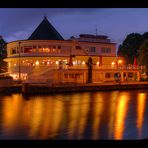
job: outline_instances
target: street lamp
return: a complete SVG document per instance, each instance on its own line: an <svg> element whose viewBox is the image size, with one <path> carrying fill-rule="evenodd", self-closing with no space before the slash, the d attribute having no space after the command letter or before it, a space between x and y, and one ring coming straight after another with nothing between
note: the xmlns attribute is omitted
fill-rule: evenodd
<svg viewBox="0 0 148 148"><path fill-rule="evenodd" d="M21 42L19 42L19 68L18 66L19 70L19 82L21 80L20 71L20 46Z"/></svg>

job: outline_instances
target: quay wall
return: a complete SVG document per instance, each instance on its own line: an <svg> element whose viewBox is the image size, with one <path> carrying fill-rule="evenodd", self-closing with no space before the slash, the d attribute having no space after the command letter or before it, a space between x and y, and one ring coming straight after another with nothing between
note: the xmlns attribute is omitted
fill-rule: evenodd
<svg viewBox="0 0 148 148"><path fill-rule="evenodd" d="M146 83L132 84L105 84L107 83L101 84L91 84L71 85L73 84L67 85L56 85L54 86L42 84L23 84L7 86L0 86L0 93L5 93L3 94L10 93L22 93L23 95L40 94L45 94L60 93L77 92L83 92L103 91L120 90L133 90L148 89L148 82Z"/></svg>
<svg viewBox="0 0 148 148"><path fill-rule="evenodd" d="M112 85L86 85L64 86L54 86L54 87L42 85L23 85L22 88L22 92L24 95L31 94L43 94L58 93L75 92L85 92L90 91L88 92L95 91L102 91L119 90L123 90L140 89L148 89L148 83L146 84L139 84L141 85L133 84L125 84L119 85L121 84L114 85L116 84Z"/></svg>

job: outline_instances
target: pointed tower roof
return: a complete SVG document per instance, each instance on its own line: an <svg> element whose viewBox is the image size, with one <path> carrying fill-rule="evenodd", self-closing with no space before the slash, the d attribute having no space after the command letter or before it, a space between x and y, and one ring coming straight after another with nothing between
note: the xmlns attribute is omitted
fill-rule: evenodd
<svg viewBox="0 0 148 148"><path fill-rule="evenodd" d="M51 24L47 19L45 15L43 20L31 35L28 39L29 40L64 40L64 39Z"/></svg>

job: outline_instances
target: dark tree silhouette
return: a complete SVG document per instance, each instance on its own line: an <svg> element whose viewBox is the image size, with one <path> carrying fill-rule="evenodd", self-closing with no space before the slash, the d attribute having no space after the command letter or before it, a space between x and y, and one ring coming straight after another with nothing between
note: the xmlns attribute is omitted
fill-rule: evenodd
<svg viewBox="0 0 148 148"><path fill-rule="evenodd" d="M140 47L144 40L144 38L142 34L141 36L139 33L132 33L128 35L127 36L123 42L119 47L118 50L118 56L124 57L127 65L129 64L133 64L134 58L135 57L137 58L139 53L139 51L138 53ZM148 36L147 32L144 36L146 37Z"/></svg>
<svg viewBox="0 0 148 148"><path fill-rule="evenodd" d="M3 61L5 57L6 58L7 57L6 44L7 44L2 37L1 35L0 38L0 73L8 71L7 70L7 63Z"/></svg>
<svg viewBox="0 0 148 148"><path fill-rule="evenodd" d="M143 44L140 46L140 50L138 58L138 61L139 65L145 65L146 66L146 70L148 73L148 39L146 40L145 40Z"/></svg>

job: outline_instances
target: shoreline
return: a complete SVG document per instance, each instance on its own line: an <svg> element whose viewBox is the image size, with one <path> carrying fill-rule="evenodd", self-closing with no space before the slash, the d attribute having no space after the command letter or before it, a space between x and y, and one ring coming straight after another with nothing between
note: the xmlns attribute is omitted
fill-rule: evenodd
<svg viewBox="0 0 148 148"><path fill-rule="evenodd" d="M79 84L63 84L51 85L53 86L46 84L36 84L38 83L30 84L27 83L23 84L19 84L11 86L7 86L0 87L0 93L3 94L8 93L6 94L18 93L22 93L23 95L46 94L64 93L77 92L87 92L102 91L127 90L148 89L148 82L131 82L125 83L125 82L123 83L103 83Z"/></svg>

